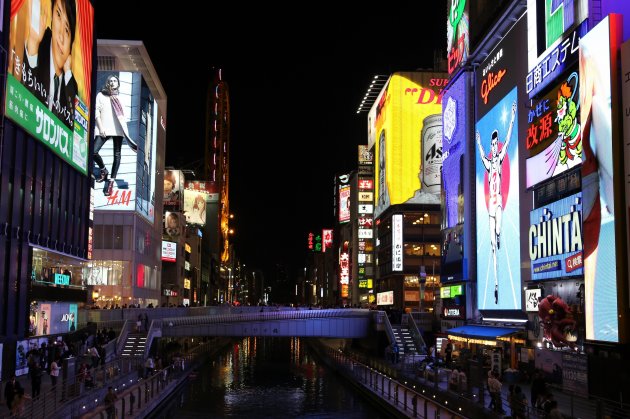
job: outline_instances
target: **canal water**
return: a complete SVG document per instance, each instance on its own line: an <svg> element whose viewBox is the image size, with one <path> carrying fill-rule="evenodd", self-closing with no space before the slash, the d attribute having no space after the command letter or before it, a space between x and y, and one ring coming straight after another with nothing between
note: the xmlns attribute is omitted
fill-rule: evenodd
<svg viewBox="0 0 630 419"><path fill-rule="evenodd" d="M349 383L322 364L307 349L303 338L272 338L250 337L236 342L217 357L208 361L189 378L188 382L159 407L159 411L153 413L152 418L346 418L352 419L369 418L386 418L390 416L362 397Z"/></svg>

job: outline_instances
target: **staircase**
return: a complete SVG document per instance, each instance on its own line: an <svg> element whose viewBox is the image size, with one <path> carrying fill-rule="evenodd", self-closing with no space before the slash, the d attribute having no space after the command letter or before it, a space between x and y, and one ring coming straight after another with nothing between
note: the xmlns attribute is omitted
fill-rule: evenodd
<svg viewBox="0 0 630 419"><path fill-rule="evenodd" d="M411 333L407 327L399 325L392 325L392 329L399 349L399 358L403 359L406 354L408 359L412 358L420 354L419 353L412 337Z"/></svg>
<svg viewBox="0 0 630 419"><path fill-rule="evenodd" d="M139 332L135 332L131 333L128 333L126 339L121 355L123 356L144 357L147 335L145 331L145 333Z"/></svg>

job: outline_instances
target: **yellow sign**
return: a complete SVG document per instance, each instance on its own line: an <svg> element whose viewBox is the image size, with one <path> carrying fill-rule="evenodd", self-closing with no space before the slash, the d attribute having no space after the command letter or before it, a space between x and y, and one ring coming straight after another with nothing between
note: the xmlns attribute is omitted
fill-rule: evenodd
<svg viewBox="0 0 630 419"><path fill-rule="evenodd" d="M441 135L432 135L435 141L426 143L428 148L424 150L421 145L423 134L427 133L431 117L435 117L435 126L439 126L441 131L442 91L447 83L447 73L425 72L399 72L393 74L372 109L369 130L374 135L375 175L375 207L374 216L377 217L390 206L407 202L419 194L421 187L421 173L422 165L441 163ZM433 185L433 180L428 184Z"/></svg>
<svg viewBox="0 0 630 419"><path fill-rule="evenodd" d="M191 287L191 281L188 279L184 279L184 288L186 289L190 289Z"/></svg>
<svg viewBox="0 0 630 419"><path fill-rule="evenodd" d="M192 249L190 245L187 242L185 245L185 250L187 253L191 253Z"/></svg>

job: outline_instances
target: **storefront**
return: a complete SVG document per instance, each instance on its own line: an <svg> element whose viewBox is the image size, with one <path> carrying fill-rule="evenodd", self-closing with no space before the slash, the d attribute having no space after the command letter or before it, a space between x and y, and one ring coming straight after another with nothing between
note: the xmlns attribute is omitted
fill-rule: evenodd
<svg viewBox="0 0 630 419"><path fill-rule="evenodd" d="M499 371L509 368L516 370L518 365L517 358L517 353L526 343L524 329L507 327L500 327L480 325L466 325L447 330L447 337L451 341L458 347L464 348L474 354L480 359L484 359L484 367L491 369L496 366Z"/></svg>

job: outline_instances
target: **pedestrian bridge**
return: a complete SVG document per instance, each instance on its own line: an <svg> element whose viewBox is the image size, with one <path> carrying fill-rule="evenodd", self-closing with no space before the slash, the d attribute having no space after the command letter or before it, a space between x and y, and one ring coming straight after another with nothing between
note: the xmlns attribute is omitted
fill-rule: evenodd
<svg viewBox="0 0 630 419"><path fill-rule="evenodd" d="M80 312L80 321L87 323L95 323L98 329L112 327L121 329L116 345L116 353L121 353L127 341L127 336L137 331L137 320L147 315L148 320L140 322L145 355L152 344L154 338L167 337L199 337L208 336L245 337L254 336L339 338L344 339L365 338L375 331L386 331L392 342L394 338L385 312L362 309L314 309L287 307L237 307L215 306L213 307L136 309L90 310Z"/></svg>
<svg viewBox="0 0 630 419"><path fill-rule="evenodd" d="M188 317L172 317L152 321L150 331L154 337L228 336L235 337L259 336L296 337L360 338L367 338L373 313L364 309L337 309L303 310L288 309L278 311L246 312Z"/></svg>

